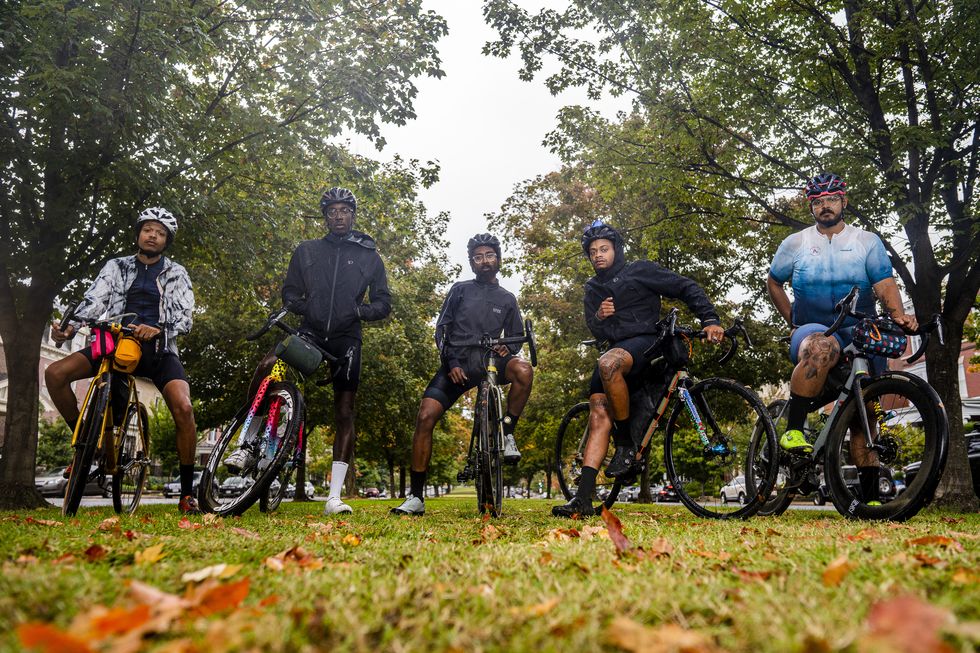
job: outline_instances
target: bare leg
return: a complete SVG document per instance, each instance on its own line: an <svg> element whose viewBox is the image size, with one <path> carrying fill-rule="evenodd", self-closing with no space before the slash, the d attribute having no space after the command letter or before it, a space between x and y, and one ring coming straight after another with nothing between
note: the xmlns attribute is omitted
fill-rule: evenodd
<svg viewBox="0 0 980 653"><path fill-rule="evenodd" d="M175 421L178 457L182 465L193 465L195 461L195 453L197 438L196 425L191 402L189 384L183 380L171 380L163 389L163 397Z"/></svg>
<svg viewBox="0 0 980 653"><path fill-rule="evenodd" d="M612 422L609 412L609 402L605 394L598 393L590 396L589 438L587 442L582 465L597 469L601 468L608 450Z"/></svg>
<svg viewBox="0 0 980 653"><path fill-rule="evenodd" d="M633 362L632 356L625 350L614 347L601 356L598 362L599 371L605 393L608 400L612 419L619 421L629 418L629 390L624 376L631 370Z"/></svg>
<svg viewBox="0 0 980 653"><path fill-rule="evenodd" d="M513 358L508 362L505 373L506 377L510 382L511 386L508 392L507 407L508 412L515 417L521 415L530 395L533 381L533 369L527 361L519 358Z"/></svg>
<svg viewBox="0 0 980 653"><path fill-rule="evenodd" d="M417 417L413 439L411 470L415 472L426 472L431 458L432 446L432 437L435 424L445 411L440 402L428 397L422 399Z"/></svg>
<svg viewBox="0 0 980 653"><path fill-rule="evenodd" d="M82 354L76 352L48 366L45 370L45 381L48 392L57 409L69 426L73 428L78 420L79 414L77 399L71 388L70 383L93 376L92 366Z"/></svg>
<svg viewBox="0 0 980 653"><path fill-rule="evenodd" d="M830 370L837 364L840 356L840 347L838 341L833 336L827 337L820 334L812 334L804 339L800 346L799 355L799 361L793 371L791 379L791 392L797 396L811 398L819 396L822 391Z"/></svg>

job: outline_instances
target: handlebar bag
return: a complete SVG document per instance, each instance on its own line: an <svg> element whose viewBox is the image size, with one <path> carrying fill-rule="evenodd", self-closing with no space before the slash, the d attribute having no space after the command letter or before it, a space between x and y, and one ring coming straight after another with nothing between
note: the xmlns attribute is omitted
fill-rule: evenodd
<svg viewBox="0 0 980 653"><path fill-rule="evenodd" d="M305 376L309 376L313 374L322 362L323 356L319 350L298 336L290 335L276 345L274 354Z"/></svg>
<svg viewBox="0 0 980 653"><path fill-rule="evenodd" d="M890 358L898 358L904 354L907 343L907 337L899 326L891 320L886 318L880 318L876 320L869 318L864 318L858 322L854 329L853 341L858 348L867 354L883 356Z"/></svg>
<svg viewBox="0 0 980 653"><path fill-rule="evenodd" d="M92 332L91 353L93 360L101 360L102 358L113 354L115 350L115 341L111 331L95 328Z"/></svg>
<svg viewBox="0 0 980 653"><path fill-rule="evenodd" d="M118 371L129 374L133 372L139 364L142 353L142 345L135 337L126 335L121 338L116 348L115 354L113 358L113 368Z"/></svg>

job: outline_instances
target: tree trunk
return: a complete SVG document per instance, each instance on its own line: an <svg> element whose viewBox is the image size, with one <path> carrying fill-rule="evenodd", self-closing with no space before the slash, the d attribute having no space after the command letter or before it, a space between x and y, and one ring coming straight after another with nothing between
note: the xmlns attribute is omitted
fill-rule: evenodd
<svg viewBox="0 0 980 653"><path fill-rule="evenodd" d="M389 496L393 497L395 490L394 462L393 458L389 457L387 458L388 476L389 484L388 488Z"/></svg>
<svg viewBox="0 0 980 653"><path fill-rule="evenodd" d="M640 478L640 490L637 497L637 503L653 503L653 497L651 492L649 478L650 474L649 470L649 466L646 466L643 471Z"/></svg>
<svg viewBox="0 0 980 653"><path fill-rule="evenodd" d="M308 497L305 492L306 476L306 468L307 440L305 432L302 443L302 450L300 454L296 472L295 483L295 492L293 502L306 502L313 501L313 497Z"/></svg>
<svg viewBox="0 0 980 653"><path fill-rule="evenodd" d="M935 495L934 506L966 512L976 512L980 506L980 501L974 491L964 435L958 370L963 330L963 324L954 324L951 320L946 323L946 346L940 346L936 338L931 338L926 356L928 381L938 393L946 409L949 422L949 452L945 470Z"/></svg>
<svg viewBox="0 0 980 653"><path fill-rule="evenodd" d="M51 507L36 490L34 480L38 422L40 348L44 330L50 312L31 311L29 306L25 317L18 319L12 314L2 321L2 335L8 378L7 413L4 420L3 439L0 450L0 510Z"/></svg>
<svg viewBox="0 0 980 653"><path fill-rule="evenodd" d="M546 495L547 499L552 499L552 471L550 465L546 472Z"/></svg>
<svg viewBox="0 0 980 653"><path fill-rule="evenodd" d="M345 480L343 493L345 497L357 497L357 486L356 477L357 473L356 466L356 462L353 457L352 457Z"/></svg>
<svg viewBox="0 0 980 653"><path fill-rule="evenodd" d="M399 465L399 498L405 498L406 496L405 489L406 491L406 471L404 465Z"/></svg>
<svg viewBox="0 0 980 653"><path fill-rule="evenodd" d="M434 496L435 498L439 498L440 494L440 487L439 483L434 483L433 488L434 486Z"/></svg>

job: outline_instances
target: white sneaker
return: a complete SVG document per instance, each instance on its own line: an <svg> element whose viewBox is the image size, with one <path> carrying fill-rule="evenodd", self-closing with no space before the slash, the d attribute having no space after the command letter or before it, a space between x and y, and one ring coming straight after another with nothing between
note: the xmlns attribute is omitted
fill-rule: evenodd
<svg viewBox="0 0 980 653"><path fill-rule="evenodd" d="M337 497L329 497L326 501L324 507L324 515L343 514L348 514L352 513L352 508Z"/></svg>
<svg viewBox="0 0 980 653"><path fill-rule="evenodd" d="M402 515L423 516L425 512L425 505L422 499L409 495L401 505L390 510L391 514L402 516Z"/></svg>

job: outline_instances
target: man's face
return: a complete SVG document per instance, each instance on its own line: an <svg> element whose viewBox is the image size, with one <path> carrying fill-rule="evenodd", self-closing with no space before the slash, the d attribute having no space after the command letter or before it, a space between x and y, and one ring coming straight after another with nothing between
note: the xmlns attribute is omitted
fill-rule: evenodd
<svg viewBox="0 0 980 653"><path fill-rule="evenodd" d="M590 261L597 272L603 270L609 269L613 264L615 260L615 247L612 241L605 239L598 239L591 242L588 249Z"/></svg>
<svg viewBox="0 0 980 653"><path fill-rule="evenodd" d="M326 224L329 231L334 235L343 236L348 234L352 227L354 214L352 209L348 205L344 203L337 202L329 205L326 211Z"/></svg>
<svg viewBox="0 0 980 653"><path fill-rule="evenodd" d="M147 255L152 256L160 255L166 249L168 237L168 231L159 221L150 221L143 222L139 233L137 239L138 248Z"/></svg>
<svg viewBox="0 0 980 653"><path fill-rule="evenodd" d="M810 204L811 211L817 224L822 227L829 228L835 226L842 220L844 209L847 205L847 198L843 195L836 194L834 195L828 195L814 199Z"/></svg>
<svg viewBox="0 0 980 653"><path fill-rule="evenodd" d="M481 276L491 276L497 273L499 269L500 262L493 247L487 246L479 246L473 251L470 261L474 273Z"/></svg>

